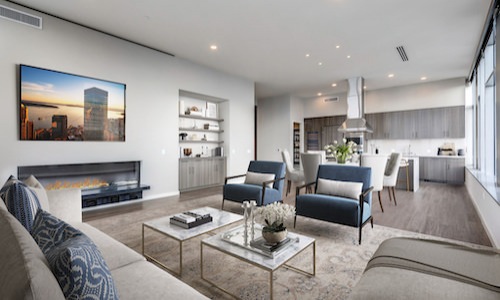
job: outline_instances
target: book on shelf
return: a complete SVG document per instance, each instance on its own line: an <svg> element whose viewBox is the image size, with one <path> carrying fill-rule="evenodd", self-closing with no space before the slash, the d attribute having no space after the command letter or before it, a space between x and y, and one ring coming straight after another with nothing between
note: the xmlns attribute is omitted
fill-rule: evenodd
<svg viewBox="0 0 500 300"><path fill-rule="evenodd" d="M187 229L195 227L212 221L214 219L209 215L211 214L199 214L192 212L182 212L184 213L177 214L171 217L170 219L170 223Z"/></svg>

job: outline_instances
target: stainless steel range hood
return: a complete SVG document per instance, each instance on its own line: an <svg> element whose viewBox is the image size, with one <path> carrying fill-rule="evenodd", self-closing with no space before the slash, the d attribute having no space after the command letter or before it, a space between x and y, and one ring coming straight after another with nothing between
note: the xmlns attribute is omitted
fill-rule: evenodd
<svg viewBox="0 0 500 300"><path fill-rule="evenodd" d="M339 132L350 133L354 133L373 132L372 128L367 122L364 118L364 93L363 89L364 83L364 79L361 77L356 77L348 79L347 112L347 118L338 129Z"/></svg>

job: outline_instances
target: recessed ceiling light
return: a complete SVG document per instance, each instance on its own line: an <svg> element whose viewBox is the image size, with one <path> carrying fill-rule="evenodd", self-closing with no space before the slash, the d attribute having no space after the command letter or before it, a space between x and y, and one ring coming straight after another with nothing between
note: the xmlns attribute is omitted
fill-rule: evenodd
<svg viewBox="0 0 500 300"><path fill-rule="evenodd" d="M333 82L332 87L336 87L337 85L338 84L334 83Z"/></svg>
<svg viewBox="0 0 500 300"><path fill-rule="evenodd" d="M317 93L317 96L322 96L322 93Z"/></svg>
<svg viewBox="0 0 500 300"><path fill-rule="evenodd" d="M322 62L318 62L318 66L322 66L324 64Z"/></svg>
<svg viewBox="0 0 500 300"><path fill-rule="evenodd" d="M310 54L305 54L306 59L307 58L310 57Z"/></svg>
<svg viewBox="0 0 500 300"><path fill-rule="evenodd" d="M349 59L352 57L349 55L346 57Z"/></svg>
<svg viewBox="0 0 500 300"><path fill-rule="evenodd" d="M393 78L394 76L394 74L389 74L388 76L389 78Z"/></svg>
<svg viewBox="0 0 500 300"><path fill-rule="evenodd" d="M214 45L210 45L210 49L213 50L217 50L218 49L217 45L213 44Z"/></svg>
<svg viewBox="0 0 500 300"><path fill-rule="evenodd" d="M363 86L363 89L366 89L366 86Z"/></svg>
<svg viewBox="0 0 500 300"><path fill-rule="evenodd" d="M340 47L340 45L336 45L336 49L339 49Z"/></svg>
<svg viewBox="0 0 500 300"><path fill-rule="evenodd" d="M423 81L428 79L427 78L427 77L424 76L419 79Z"/></svg>

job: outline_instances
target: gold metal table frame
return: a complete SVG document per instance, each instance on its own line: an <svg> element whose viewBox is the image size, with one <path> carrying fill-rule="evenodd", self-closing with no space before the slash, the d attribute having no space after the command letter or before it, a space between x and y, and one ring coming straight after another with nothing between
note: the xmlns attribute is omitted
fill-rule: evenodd
<svg viewBox="0 0 500 300"><path fill-rule="evenodd" d="M213 221L190 229L185 229L169 223L170 216L163 217L142 223L142 254L147 260L152 261L173 274L181 278L183 267L183 243L189 240L204 234L214 235L213 231L227 226L243 219L243 216L236 214L209 207L203 207L197 209L189 210L198 213L210 213L213 218ZM179 243L179 272L168 266L145 251L145 230L146 228L164 236L173 239Z"/></svg>
<svg viewBox="0 0 500 300"><path fill-rule="evenodd" d="M200 265L201 279L211 284L215 287L224 292L238 299L239 297L235 295L226 289L219 286L214 282L208 279L204 276L203 257L203 253L204 247L208 247L233 257L249 264L257 267L265 271L269 272L269 291L270 299L273 300L273 285L274 281L273 276L274 272L280 268L283 267L287 268L304 275L309 276L315 276L316 272L316 242L313 238L308 244L296 252L274 268L270 268L256 262L250 260L229 250L219 247L208 244L205 240L202 240L200 248ZM312 245L312 261L313 269L312 273L295 267L287 264L287 263ZM267 259L274 260L272 258L263 258ZM243 251L251 251L249 250L243 249ZM264 257L261 253L260 255Z"/></svg>

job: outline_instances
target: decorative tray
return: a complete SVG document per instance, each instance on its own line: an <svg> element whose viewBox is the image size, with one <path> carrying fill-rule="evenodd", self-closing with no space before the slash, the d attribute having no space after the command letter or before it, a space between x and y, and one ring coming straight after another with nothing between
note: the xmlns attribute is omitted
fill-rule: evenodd
<svg viewBox="0 0 500 300"><path fill-rule="evenodd" d="M251 251L252 251L270 258L274 258L281 254L289 247L295 243L299 241L299 238L289 233L286 240L277 244L268 244L262 237L262 225L255 224L254 231L253 240L251 230L249 227L247 240L245 240L244 233L244 225L241 225L221 234L221 238L225 241Z"/></svg>

